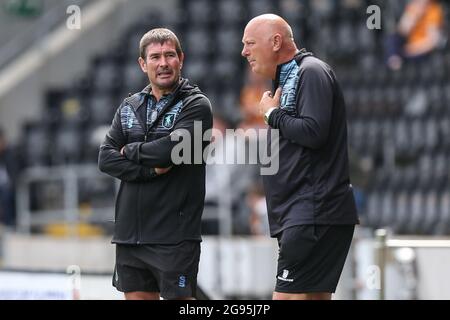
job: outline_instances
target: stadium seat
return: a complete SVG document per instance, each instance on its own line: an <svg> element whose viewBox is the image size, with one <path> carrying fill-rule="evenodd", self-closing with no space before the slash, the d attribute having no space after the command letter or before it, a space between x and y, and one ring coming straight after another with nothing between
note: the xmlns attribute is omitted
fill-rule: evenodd
<svg viewBox="0 0 450 320"><path fill-rule="evenodd" d="M75 164L80 162L82 158L82 149L84 145L81 134L81 128L74 125L69 126L68 125L59 128L55 133L55 138L54 148L51 153L52 164L57 165L71 164Z"/></svg>
<svg viewBox="0 0 450 320"><path fill-rule="evenodd" d="M246 3L238 0L218 0L217 3L217 11L218 15L217 16L218 20L216 21L217 25L222 26L233 27L237 29L242 27L242 25L245 21L243 18L247 16L246 8L244 6Z"/></svg>
<svg viewBox="0 0 450 320"><path fill-rule="evenodd" d="M424 208L422 213L424 220L422 224L422 234L433 234L436 227L439 222L439 212L438 193L434 191L429 192L425 193L425 199Z"/></svg>
<svg viewBox="0 0 450 320"><path fill-rule="evenodd" d="M439 200L440 210L439 212L440 214L438 218L437 222L433 231L434 234L441 235L448 235L450 232L450 192L446 191L441 194L441 196Z"/></svg>
<svg viewBox="0 0 450 320"><path fill-rule="evenodd" d="M185 2L187 14L187 19L190 25L197 27L201 27L208 26L215 18L215 11L213 7L214 3L213 1L203 0L192 0Z"/></svg>
<svg viewBox="0 0 450 320"><path fill-rule="evenodd" d="M396 216L395 223L392 225L394 232L399 233L399 234L408 232L407 224L409 220L410 212L410 199L408 194L406 191L402 191L397 194L396 199Z"/></svg>
<svg viewBox="0 0 450 320"><path fill-rule="evenodd" d="M87 105L90 115L90 122L99 125L106 124L110 124L112 120L114 114L116 110L121 102L121 100L113 101L111 95L106 93L102 94L100 93L91 96L87 98Z"/></svg>
<svg viewBox="0 0 450 320"><path fill-rule="evenodd" d="M50 165L49 153L51 152L50 147L50 138L51 136L49 128L44 125L40 123L29 123L25 125L25 130L22 144L23 146L23 154L24 164L26 167L39 166L46 166Z"/></svg>

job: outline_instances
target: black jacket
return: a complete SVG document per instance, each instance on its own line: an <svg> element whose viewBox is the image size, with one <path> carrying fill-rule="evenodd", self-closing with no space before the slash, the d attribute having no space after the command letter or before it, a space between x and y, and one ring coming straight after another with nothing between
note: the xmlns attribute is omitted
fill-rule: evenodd
<svg viewBox="0 0 450 320"><path fill-rule="evenodd" d="M120 188L116 200L113 243L140 244L160 243L165 244L173 244L185 240L201 240L201 218L204 206L205 186L205 164L184 164L174 165L170 171L161 175L156 175L153 168L173 165L171 158L171 150L178 142L171 139L170 134L178 129L185 129L192 133L194 129L194 121L201 121L203 132L213 127L210 101L197 87L190 84L186 79L182 79L176 90L167 97L168 101L162 108L156 119L152 123L147 104L150 94L150 86L123 101L116 113L109 131L100 149L99 158L99 167L101 171L121 180ZM144 110L139 108L147 108L143 119L139 115ZM125 145L125 156L120 155L120 150ZM203 149L209 143L203 142Z"/></svg>
<svg viewBox="0 0 450 320"><path fill-rule="evenodd" d="M347 144L347 128L344 98L334 74L328 65L303 49L293 60L278 66L276 79L273 84L275 89L282 86L281 107L270 114L268 121L270 128L279 129L280 134L279 149L279 169L277 174L263 177L267 201L270 227L272 236L291 226L305 224L357 224L358 220L352 187L349 180L349 166Z"/></svg>

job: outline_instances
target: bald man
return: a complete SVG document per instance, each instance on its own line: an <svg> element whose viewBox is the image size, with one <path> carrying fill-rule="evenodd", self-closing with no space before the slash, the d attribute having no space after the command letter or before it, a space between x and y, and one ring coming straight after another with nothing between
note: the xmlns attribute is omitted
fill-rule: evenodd
<svg viewBox="0 0 450 320"><path fill-rule="evenodd" d="M277 174L263 177L271 236L278 239L279 253L274 299L330 299L335 291L352 241L355 224L359 224L349 173L347 142L347 129L344 99L333 71L328 65L305 50L298 50L294 40L292 29L281 17L271 14L265 14L252 19L244 29L242 55L247 59L253 72L273 80L274 95L269 91L264 93L259 105L261 114L270 130L279 130L279 151L280 167ZM269 131L269 149L271 143Z"/></svg>

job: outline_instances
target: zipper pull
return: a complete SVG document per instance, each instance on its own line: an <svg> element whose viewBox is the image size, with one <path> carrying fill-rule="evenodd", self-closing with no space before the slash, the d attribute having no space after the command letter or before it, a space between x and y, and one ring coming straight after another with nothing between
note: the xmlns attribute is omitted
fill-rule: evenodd
<svg viewBox="0 0 450 320"><path fill-rule="evenodd" d="M147 134L145 134L144 138L144 142L147 142Z"/></svg>

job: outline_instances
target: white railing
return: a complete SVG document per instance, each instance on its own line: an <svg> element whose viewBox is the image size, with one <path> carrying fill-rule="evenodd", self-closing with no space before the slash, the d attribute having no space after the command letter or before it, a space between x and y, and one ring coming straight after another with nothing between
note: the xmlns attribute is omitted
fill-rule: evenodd
<svg viewBox="0 0 450 320"><path fill-rule="evenodd" d="M96 165L75 165L73 166L49 167L35 167L28 169L22 174L17 187L17 225L18 231L25 233L30 233L32 227L46 225L57 222L64 222L72 225L84 221L98 223L112 221L114 214L114 202L115 194L112 194L110 204L102 208L93 208L95 207L83 208L80 204L80 179L92 180L93 183L98 179L108 179L117 193L118 181L101 173L98 169ZM61 189L56 191L54 197L60 199L61 207L48 209L48 208L33 210L31 202L32 190L33 184L56 183L61 184Z"/></svg>
<svg viewBox="0 0 450 320"><path fill-rule="evenodd" d="M450 238L426 236L401 236L391 237L386 229L378 229L375 233L376 239L377 261L380 272L380 282L379 299L383 301L386 297L386 267L389 255L389 250L396 248L409 248L413 249L422 248L450 248Z"/></svg>
<svg viewBox="0 0 450 320"><path fill-rule="evenodd" d="M55 223L65 223L70 227L82 222L102 224L113 221L115 200L120 181L101 173L95 164L88 165L76 165L52 167L33 167L26 170L22 173L16 190L17 226L18 231L24 233L30 233L33 227L39 227ZM81 187L79 182L84 179L94 182L99 180L114 185L115 192L111 194L110 199L104 207L93 206L88 203L88 208L82 206L80 202ZM205 206L202 220L217 220L219 224L219 236L231 236L232 215L229 196L223 195L218 199L217 204ZM31 198L36 191L32 187L39 183L43 188L46 183L55 183L59 186L53 198L58 198L58 208L51 207L36 209L32 207ZM69 227L69 231L74 229Z"/></svg>

